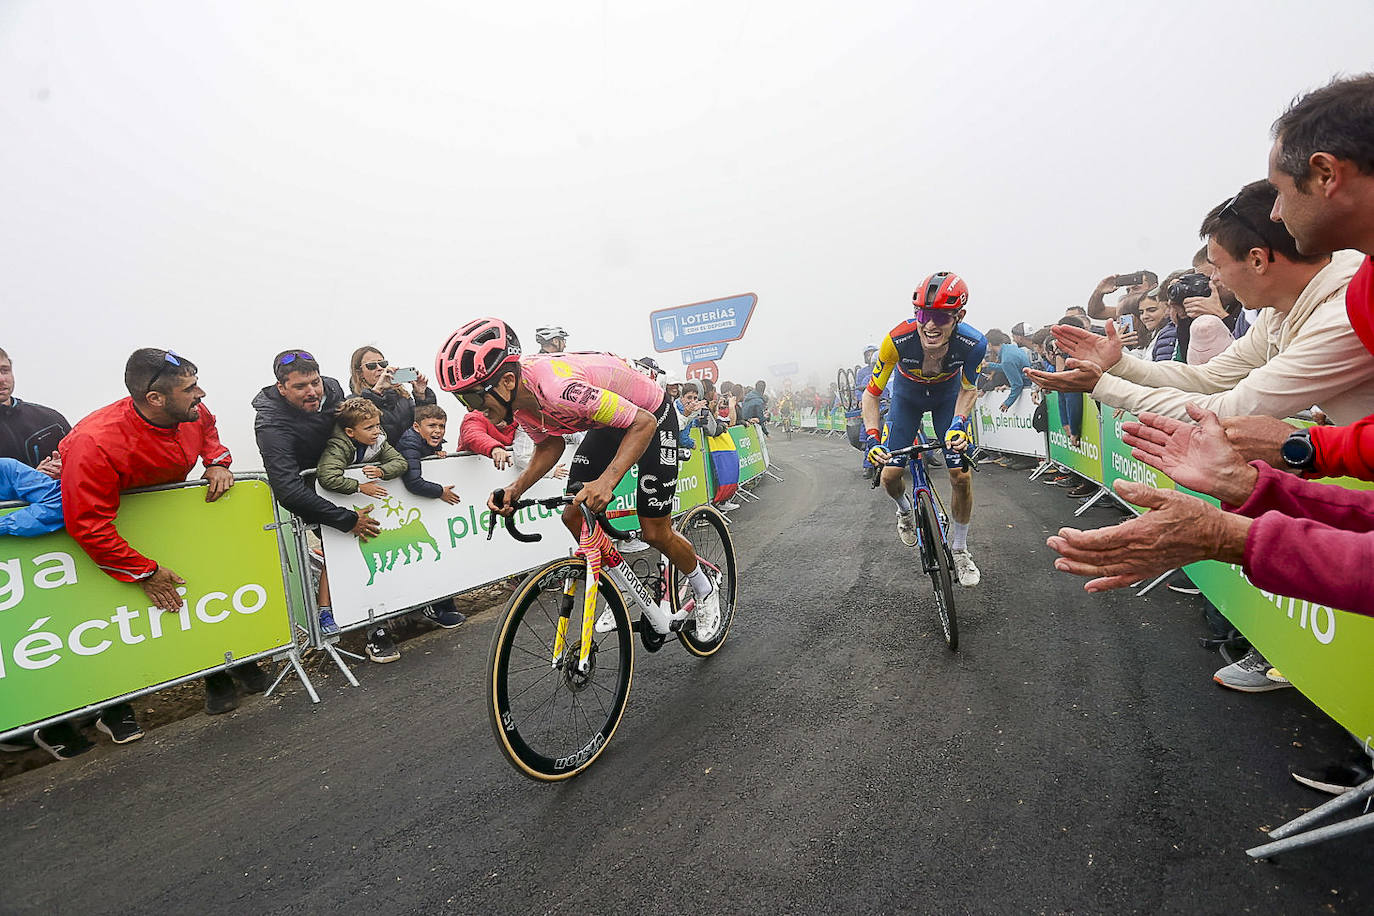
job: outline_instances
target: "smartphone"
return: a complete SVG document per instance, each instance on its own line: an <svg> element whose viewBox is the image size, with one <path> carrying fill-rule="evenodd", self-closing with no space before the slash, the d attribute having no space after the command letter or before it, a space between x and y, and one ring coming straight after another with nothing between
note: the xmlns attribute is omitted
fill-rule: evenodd
<svg viewBox="0 0 1374 916"><path fill-rule="evenodd" d="M416 380L418 376L417 368L411 367L397 369L392 379L393 384L398 384L412 382Z"/></svg>
<svg viewBox="0 0 1374 916"><path fill-rule="evenodd" d="M1134 286L1144 282L1145 277L1143 271L1139 271L1131 274L1118 275L1114 278L1118 288Z"/></svg>
<svg viewBox="0 0 1374 916"><path fill-rule="evenodd" d="M1130 314L1125 314L1117 317L1117 329L1122 334L1130 333L1134 331L1134 316Z"/></svg>

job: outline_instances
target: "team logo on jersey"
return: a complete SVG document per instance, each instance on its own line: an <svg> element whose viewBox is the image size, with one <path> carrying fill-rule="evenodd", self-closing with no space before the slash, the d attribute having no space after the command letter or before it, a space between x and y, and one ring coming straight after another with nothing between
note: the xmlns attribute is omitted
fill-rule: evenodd
<svg viewBox="0 0 1374 916"><path fill-rule="evenodd" d="M579 405L585 405L598 396L598 390L581 382L570 382L563 390L560 396L564 401Z"/></svg>

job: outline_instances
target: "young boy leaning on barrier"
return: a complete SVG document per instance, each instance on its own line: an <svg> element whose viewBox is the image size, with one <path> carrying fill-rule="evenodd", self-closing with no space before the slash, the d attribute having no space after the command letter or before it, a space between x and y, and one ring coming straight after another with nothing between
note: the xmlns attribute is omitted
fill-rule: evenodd
<svg viewBox="0 0 1374 916"><path fill-rule="evenodd" d="M402 480L409 492L418 496L439 499L450 505L457 505L461 500L452 485L443 485L423 479L420 460L427 457L448 457L442 448L448 415L441 407L429 403L415 406L413 426L405 431L398 442L398 450L408 464ZM466 616L457 610L452 598L445 598L424 609L424 616L440 627L450 629L460 626L466 621Z"/></svg>
<svg viewBox="0 0 1374 916"><path fill-rule="evenodd" d="M396 478L407 470L407 460L386 441L382 430L380 410L372 402L360 397L352 397L341 402L337 415L335 432L326 445L317 465L317 479L324 488L334 492L346 494L360 492L373 497L386 497L387 491L375 480ZM364 463L363 474L368 480L361 484L343 474L348 465Z"/></svg>
<svg viewBox="0 0 1374 916"><path fill-rule="evenodd" d="M449 505L459 504L460 498L454 491L452 485L443 485L423 479L420 461L427 457L448 457L443 448L447 417L446 412L438 405L426 404L415 407L413 427L403 433L397 444L398 451L407 460L407 469L403 477L403 482L408 491L418 496L441 499Z"/></svg>

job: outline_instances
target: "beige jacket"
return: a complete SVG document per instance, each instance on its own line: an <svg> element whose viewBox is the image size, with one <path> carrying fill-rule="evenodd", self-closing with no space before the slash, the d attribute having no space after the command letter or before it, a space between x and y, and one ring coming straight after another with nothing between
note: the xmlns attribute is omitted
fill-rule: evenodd
<svg viewBox="0 0 1374 916"><path fill-rule="evenodd" d="M1339 426L1374 414L1374 359L1352 330L1346 312L1345 291L1363 258L1357 252L1343 251L1314 276L1285 317L1266 307L1246 334L1204 365L1194 366L1172 361L1154 362L1124 356L1097 384L1091 395L1105 404L1135 412L1148 411L1188 421L1185 406L1194 402L1222 417L1250 415L1291 416L1316 404Z"/></svg>

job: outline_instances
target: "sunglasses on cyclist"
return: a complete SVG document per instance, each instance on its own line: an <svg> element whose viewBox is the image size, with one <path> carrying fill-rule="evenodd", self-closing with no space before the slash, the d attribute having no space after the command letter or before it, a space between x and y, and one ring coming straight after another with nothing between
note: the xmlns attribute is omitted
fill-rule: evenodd
<svg viewBox="0 0 1374 916"><path fill-rule="evenodd" d="M173 351L167 350L164 354L163 361L150 380L145 390L145 394L150 393L158 379L167 371L168 367L181 368L183 357Z"/></svg>
<svg viewBox="0 0 1374 916"><path fill-rule="evenodd" d="M486 394L489 388L485 386L478 389L471 389L455 392L457 399L467 407L473 410L485 410Z"/></svg>
<svg viewBox="0 0 1374 916"><path fill-rule="evenodd" d="M953 323L958 315L957 310L917 308L915 312L915 319L920 324L932 322L939 326L943 326Z"/></svg>
<svg viewBox="0 0 1374 916"><path fill-rule="evenodd" d="M1261 245L1256 247L1264 247L1268 253L1268 262L1273 263L1275 259L1272 249L1269 245L1263 232L1235 207L1240 195L1236 195L1225 202L1217 213L1218 217L1224 217L1228 215L1232 217L1259 239Z"/></svg>
<svg viewBox="0 0 1374 916"><path fill-rule="evenodd" d="M378 369L386 369L389 365L389 361L385 360L379 360L363 363L362 367L370 371L374 371Z"/></svg>

